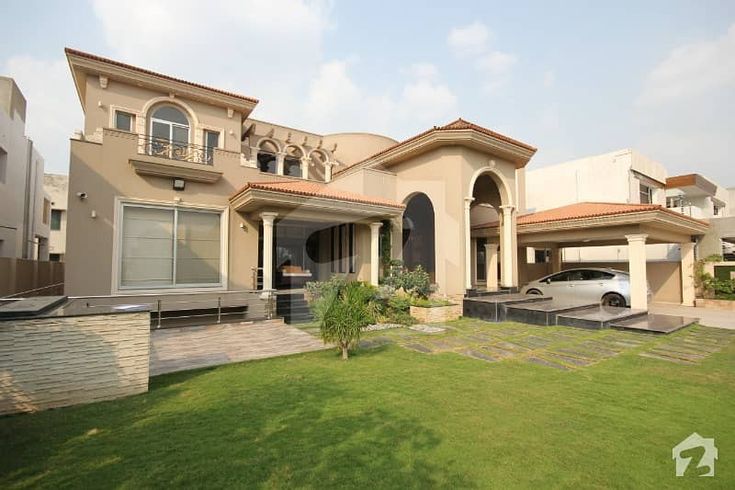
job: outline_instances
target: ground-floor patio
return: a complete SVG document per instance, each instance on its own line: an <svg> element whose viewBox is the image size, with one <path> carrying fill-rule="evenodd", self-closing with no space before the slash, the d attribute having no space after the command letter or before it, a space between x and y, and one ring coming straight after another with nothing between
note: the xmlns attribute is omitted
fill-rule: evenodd
<svg viewBox="0 0 735 490"><path fill-rule="evenodd" d="M154 376L167 373L245 361L309 352L326 348L323 342L317 338L278 320L265 320L256 322L218 324L192 327L166 328L151 331L150 364L150 375Z"/></svg>

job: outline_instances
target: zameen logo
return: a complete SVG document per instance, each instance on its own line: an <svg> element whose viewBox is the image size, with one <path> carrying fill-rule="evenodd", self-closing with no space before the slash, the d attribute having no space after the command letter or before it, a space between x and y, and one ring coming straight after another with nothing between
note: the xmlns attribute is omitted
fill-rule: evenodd
<svg viewBox="0 0 735 490"><path fill-rule="evenodd" d="M709 471L698 476L704 476L715 477L715 460L718 459L718 451L714 443L714 438L704 438L695 432L677 445L672 450L672 457L675 461L677 477L684 475L693 457L684 457L681 453L697 448L703 448L703 453L696 467L701 468L707 467Z"/></svg>

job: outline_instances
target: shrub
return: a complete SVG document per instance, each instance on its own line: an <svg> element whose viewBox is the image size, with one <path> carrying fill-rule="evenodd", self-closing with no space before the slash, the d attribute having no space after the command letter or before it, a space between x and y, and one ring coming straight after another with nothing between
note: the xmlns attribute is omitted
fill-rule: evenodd
<svg viewBox="0 0 735 490"><path fill-rule="evenodd" d="M380 308L376 289L362 282L353 281L342 284L337 283L332 286L325 286L317 288L320 295L312 302L315 315L320 323L320 330L321 336L325 343L334 342L341 350L343 360L348 360L348 349L355 346L360 337L361 330L374 322L380 313Z"/></svg>
<svg viewBox="0 0 735 490"><path fill-rule="evenodd" d="M389 276L384 279L384 284L394 287L396 289L402 289L410 295L422 298L426 298L430 295L432 291L429 274L423 269L420 264L412 271L402 267L391 267L391 272Z"/></svg>

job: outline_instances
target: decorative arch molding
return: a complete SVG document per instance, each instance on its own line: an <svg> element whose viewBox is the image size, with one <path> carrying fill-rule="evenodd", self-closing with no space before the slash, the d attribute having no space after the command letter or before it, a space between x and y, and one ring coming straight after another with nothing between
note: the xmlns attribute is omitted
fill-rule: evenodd
<svg viewBox="0 0 735 490"><path fill-rule="evenodd" d="M263 144L267 142L270 143L276 147L278 153L283 153L284 149L282 145L275 139L267 136L263 136L258 140L253 148L259 152ZM257 158L257 152L256 155Z"/></svg>
<svg viewBox="0 0 735 490"><path fill-rule="evenodd" d="M312 156L312 155L316 153L321 154L324 158L325 163L330 162L334 159L329 151L322 148L312 148L306 155L310 160Z"/></svg>
<svg viewBox="0 0 735 490"><path fill-rule="evenodd" d="M190 129L193 134L193 139L192 143L202 145L203 132L200 126L200 122L194 110L187 103L175 98L162 96L149 99L142 108L136 123L137 133L149 135L149 122L151 110L159 105L170 105L175 107L184 111L190 122Z"/></svg>
<svg viewBox="0 0 735 490"><path fill-rule="evenodd" d="M286 153L289 148L294 148L298 150L300 154L297 158L303 158L307 156L307 152L305 150L301 145L294 143L289 143L284 146L282 152Z"/></svg>
<svg viewBox="0 0 735 490"><path fill-rule="evenodd" d="M488 175L497 185L500 195L502 205L510 205L515 206L515 198L508 183L504 177L495 170L494 166L488 166L476 170L470 180L466 195L471 198L472 197L477 179L483 175Z"/></svg>

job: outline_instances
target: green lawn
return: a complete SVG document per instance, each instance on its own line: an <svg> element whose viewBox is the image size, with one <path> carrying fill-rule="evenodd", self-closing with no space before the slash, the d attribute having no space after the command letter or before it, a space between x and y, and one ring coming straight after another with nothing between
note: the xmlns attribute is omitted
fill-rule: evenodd
<svg viewBox="0 0 735 490"><path fill-rule="evenodd" d="M586 367L565 371L527 362L518 357L490 363L450 352L426 354L403 348L400 342L365 350L344 363L332 351L232 365L153 378L150 393L116 401L0 419L0 487L150 487L154 486L261 487L548 487L663 487L680 486L735 487L735 341L693 366L640 357L644 344ZM715 478L675 477L670 448L693 432L715 438L719 451ZM500 331L509 325L471 324L458 322L446 338L482 331ZM556 328L559 337L579 330ZM584 337L605 336L604 332L583 332ZM374 334L401 339L404 333Z"/></svg>

